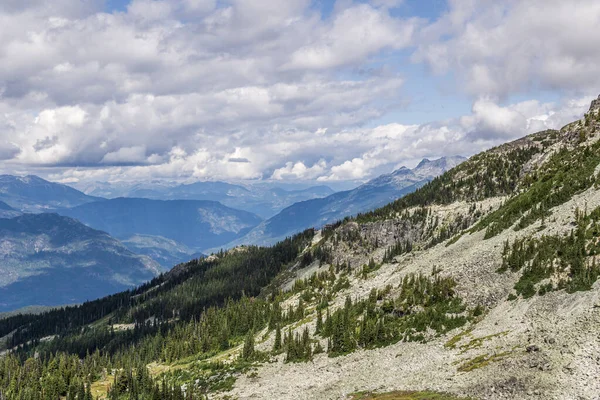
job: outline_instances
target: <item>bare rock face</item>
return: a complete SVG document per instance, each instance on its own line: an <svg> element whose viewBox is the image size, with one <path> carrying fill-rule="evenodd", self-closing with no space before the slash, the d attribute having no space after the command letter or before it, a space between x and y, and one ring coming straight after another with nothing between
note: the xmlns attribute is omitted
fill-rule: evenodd
<svg viewBox="0 0 600 400"><path fill-rule="evenodd" d="M590 107L590 111L600 110L600 96L598 96L598 98L592 101Z"/></svg>

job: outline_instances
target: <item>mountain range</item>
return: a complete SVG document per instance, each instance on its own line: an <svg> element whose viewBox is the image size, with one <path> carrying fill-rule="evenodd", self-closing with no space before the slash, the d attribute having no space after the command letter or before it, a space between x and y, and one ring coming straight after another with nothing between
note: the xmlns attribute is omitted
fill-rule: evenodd
<svg viewBox="0 0 600 400"><path fill-rule="evenodd" d="M24 214L11 219L4 218L0 219L0 311L6 311L32 305L51 306L79 303L136 286L154 277L161 271L161 267L150 258L132 253L122 243L103 232L88 227L73 219L50 213Z"/></svg>
<svg viewBox="0 0 600 400"><path fill-rule="evenodd" d="M147 255L166 268L199 256L206 251L211 252L241 244L268 244L311 226L320 226L336 220L375 208L413 191L463 159L457 156L433 161L425 159L415 169L402 168L374 179L352 190L334 193L328 186L314 186L306 188L284 188L266 184L242 186L223 182L200 182L182 185L153 182L132 187L103 184L86 187L90 193L108 195L121 191L129 195L141 195L149 198L122 197L111 199L88 195L68 186L47 181L35 176L20 177L7 175L0 176L0 217L11 218L26 212L54 212L74 218L95 229L107 232L136 254ZM272 215L268 220L262 221L260 215ZM260 216L242 209L259 211ZM234 209L223 204L238 206Z"/></svg>
<svg viewBox="0 0 600 400"><path fill-rule="evenodd" d="M119 198L89 203L72 208L57 210L60 214L74 218L89 226L106 232L132 246L131 248L146 254L154 252L170 254L159 258L165 262L172 262L178 252L189 259L191 255L205 249L225 244L242 236L261 222L261 218L249 212L233 209L214 201L200 200L156 200L136 198Z"/></svg>
<svg viewBox="0 0 600 400"><path fill-rule="evenodd" d="M217 201L229 207L254 213L264 218L269 218L284 208L296 202L327 196L335 192L325 185L300 188L285 189L277 184L268 185L264 184L242 185L216 181L202 181L189 184L181 184L158 182L141 183L133 185L114 183L97 182L92 184L83 185L82 189L88 194L105 198L128 197L161 200L204 200Z"/></svg>
<svg viewBox="0 0 600 400"><path fill-rule="evenodd" d="M0 175L0 200L15 209L24 212L44 212L51 211L62 208L72 207L87 203L103 200L97 197L89 196L75 189L65 185L48 181L33 175L24 176Z"/></svg>
<svg viewBox="0 0 600 400"><path fill-rule="evenodd" d="M50 182L35 176L18 177L6 175L0 176L0 231L0 247L2 251L0 311L29 306L51 306L76 303L136 285L156 275L159 271L202 256L202 251L234 246L240 243L267 244L312 226L321 226L336 220L375 208L415 190L433 178L464 160L457 156L432 161L425 159L414 169L402 168L374 179L352 190L330 194L331 190L325 186L294 190L263 186L262 196L257 186L251 188L219 182L207 182L169 187L168 192L139 189L136 193L156 197L209 198L241 203L248 201L251 208L268 198L267 207L270 211L297 198L310 198L293 204L265 222L256 214L228 207L214 200L161 200L141 198L123 198L107 199L87 195L65 185ZM39 212L56 212L60 215Z"/></svg>
<svg viewBox="0 0 600 400"><path fill-rule="evenodd" d="M304 201L296 203L286 208L276 215L264 221L243 237L225 246L234 247L241 244L249 244L268 245L309 227L321 227L329 223L351 216L374 209L397 199L416 190L431 180L466 160L464 157L445 157L435 160L424 159L413 169L402 167L389 174L384 174L365 183L352 190L339 192L323 198Z"/></svg>

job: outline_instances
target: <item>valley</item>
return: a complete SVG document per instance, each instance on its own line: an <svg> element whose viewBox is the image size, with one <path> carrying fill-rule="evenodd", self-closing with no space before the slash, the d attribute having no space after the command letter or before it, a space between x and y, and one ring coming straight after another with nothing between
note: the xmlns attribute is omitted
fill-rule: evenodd
<svg viewBox="0 0 600 400"><path fill-rule="evenodd" d="M426 182L462 160L458 157L433 161L425 160L413 171L403 168L391 174L382 176L349 192L340 192L324 198L298 202L266 222L256 214L228 207L215 200L164 200L124 197L109 199L89 196L65 185L46 181L36 176L17 177L5 175L0 180L0 193L19 210L4 202L0 203L0 214L6 226L17 226L25 220L30 231L15 233L5 229L0 237L0 245L5 249L4 264L0 268L4 276L0 281L5 300L0 309L6 311L31 306L57 306L67 304L75 304L126 288L132 288L178 264L235 246L239 243L270 244L308 228L371 209L415 190ZM227 203L230 198L242 203L258 196L259 190L218 182L200 182L193 185L172 186L171 192L132 191L156 197L180 196L218 199ZM62 216L73 218L92 229L108 233L111 244L107 245L105 239L90 239L85 242L75 235L68 236L57 250L47 237L49 222L53 218L57 230L67 219L45 216L41 214L55 212ZM329 194L331 190L326 187L313 187L301 190L286 190L275 187L265 187L266 196L280 205L293 200ZM114 254L123 252L147 265L147 273L141 274L115 272L124 268L122 260ZM316 204L322 204L336 212L327 212L327 219L310 217L324 212ZM300 217L298 209L310 210L307 218ZM114 262L113 272L99 271ZM74 283L82 290L71 291L68 286ZM31 288L42 287L33 297ZM17 301L20 292L30 293ZM53 292L64 293L60 296L51 296ZM91 285L86 283L91 280L99 281Z"/></svg>

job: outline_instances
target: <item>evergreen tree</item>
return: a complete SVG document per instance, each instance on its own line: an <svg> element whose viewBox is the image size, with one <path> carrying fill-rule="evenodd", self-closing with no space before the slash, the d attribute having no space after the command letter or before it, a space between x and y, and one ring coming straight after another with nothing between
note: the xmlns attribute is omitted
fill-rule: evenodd
<svg viewBox="0 0 600 400"><path fill-rule="evenodd" d="M316 326L315 333L320 333L323 327L323 322L322 311L320 307L317 307L316 315L317 313L316 320Z"/></svg>
<svg viewBox="0 0 600 400"><path fill-rule="evenodd" d="M247 334L245 338L242 354L242 356L241 354L243 360L248 361L252 359L255 353L254 344L254 333L250 330Z"/></svg>
<svg viewBox="0 0 600 400"><path fill-rule="evenodd" d="M277 353L281 350L282 346L281 329L278 323L276 327L276 328L274 344L273 346L273 350L276 354Z"/></svg>

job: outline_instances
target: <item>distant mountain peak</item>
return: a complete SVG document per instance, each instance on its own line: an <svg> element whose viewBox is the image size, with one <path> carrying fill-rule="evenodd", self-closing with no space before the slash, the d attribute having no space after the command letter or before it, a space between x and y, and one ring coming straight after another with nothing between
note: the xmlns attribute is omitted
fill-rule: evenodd
<svg viewBox="0 0 600 400"><path fill-rule="evenodd" d="M14 175L2 174L4 175L0 175L0 179L4 181L18 181L26 183L30 183L32 181L46 181L41 178L35 175Z"/></svg>
<svg viewBox="0 0 600 400"><path fill-rule="evenodd" d="M400 189L424 179L431 179L440 175L450 169L467 159L460 156L452 156L450 157L442 157L438 159L432 160L428 158L424 158L414 169L410 169L405 166L399 168L388 174L384 174L375 178L364 184L364 186L377 187L381 187L388 186Z"/></svg>
<svg viewBox="0 0 600 400"><path fill-rule="evenodd" d="M412 170L418 177L427 178L432 178L440 175L448 170L450 170L467 159L461 156L448 156L446 157L442 157L436 160L432 160L425 158Z"/></svg>
<svg viewBox="0 0 600 400"><path fill-rule="evenodd" d="M427 158L423 158L417 166L416 168L419 168L427 164L431 163L431 160Z"/></svg>
<svg viewBox="0 0 600 400"><path fill-rule="evenodd" d="M26 212L41 212L66 207L70 207L103 199L89 196L69 186L62 184L48 181L35 175L18 176L17 175L0 175L0 199L15 209Z"/></svg>
<svg viewBox="0 0 600 400"><path fill-rule="evenodd" d="M388 175L395 176L403 176L408 174L412 174L412 170L404 166L400 167L389 174L380 175L382 176L386 176ZM379 178L374 178L377 179Z"/></svg>

